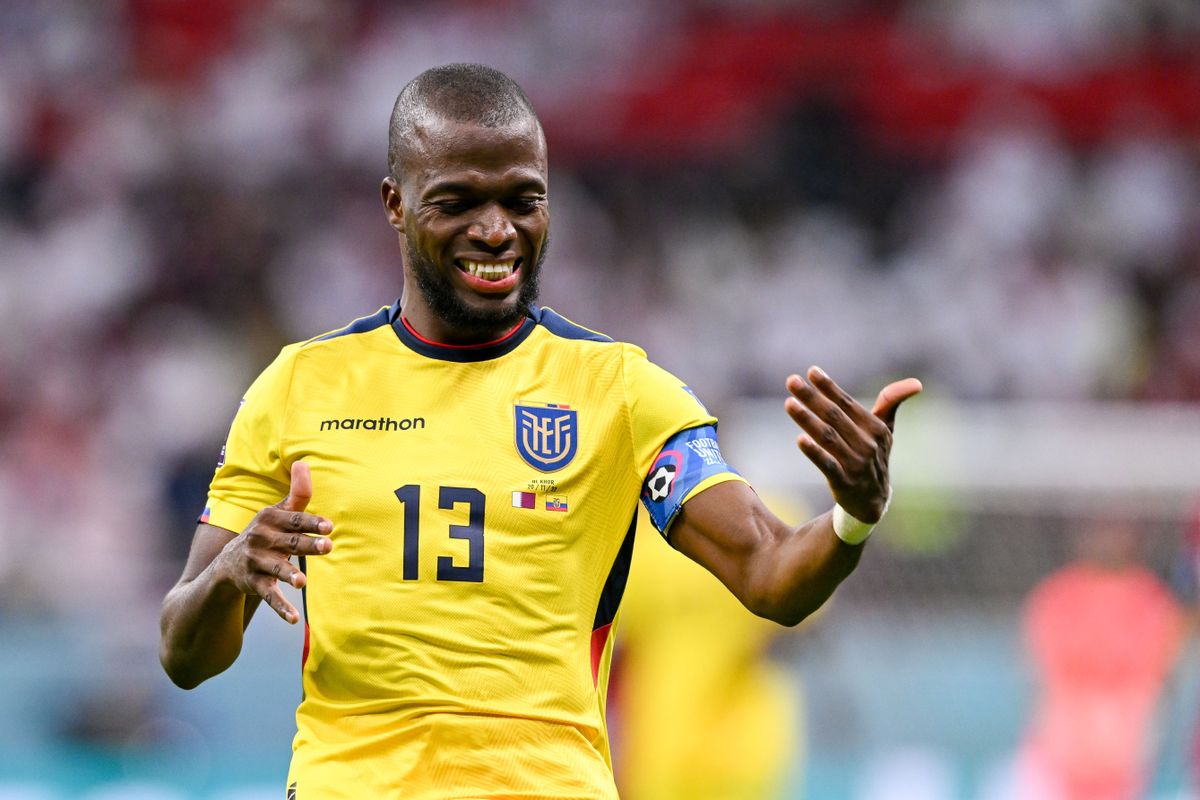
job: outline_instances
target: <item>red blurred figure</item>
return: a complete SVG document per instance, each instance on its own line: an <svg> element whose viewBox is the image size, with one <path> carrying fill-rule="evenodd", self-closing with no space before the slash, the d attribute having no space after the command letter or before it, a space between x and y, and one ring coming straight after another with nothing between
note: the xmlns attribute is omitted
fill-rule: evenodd
<svg viewBox="0 0 1200 800"><path fill-rule="evenodd" d="M1031 800L1129 800L1141 796L1147 780L1150 724L1160 695L1181 643L1184 620L1182 610L1163 582L1137 561L1137 528L1131 519L1116 516L1095 521L1078 540L1079 559L1046 578L1031 594L1025 611L1025 634L1037 674L1040 694L1021 750L1018 768L1019 796Z"/></svg>

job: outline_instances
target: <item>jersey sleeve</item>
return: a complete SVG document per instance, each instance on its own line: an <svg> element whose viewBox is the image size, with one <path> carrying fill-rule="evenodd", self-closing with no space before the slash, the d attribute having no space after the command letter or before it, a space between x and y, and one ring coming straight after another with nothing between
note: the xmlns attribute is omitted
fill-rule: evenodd
<svg viewBox="0 0 1200 800"><path fill-rule="evenodd" d="M290 482L290 464L285 463L281 451L281 441L293 366L293 347L288 347L260 374L247 391L235 416L210 486L207 504L199 520L235 532L240 532L261 509L278 502L287 495Z"/></svg>
<svg viewBox="0 0 1200 800"><path fill-rule="evenodd" d="M630 399L630 412L636 468L643 479L641 498L656 529L665 537L672 521L687 500L711 486L730 480L745 480L722 458L717 441L716 418L709 413L695 393L674 375L649 361L642 350L630 345L626 351L624 369L627 393Z"/></svg>

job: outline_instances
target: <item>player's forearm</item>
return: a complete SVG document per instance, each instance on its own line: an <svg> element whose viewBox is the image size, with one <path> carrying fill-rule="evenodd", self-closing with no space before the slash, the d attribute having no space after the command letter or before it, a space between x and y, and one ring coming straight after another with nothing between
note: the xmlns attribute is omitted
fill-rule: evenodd
<svg viewBox="0 0 1200 800"><path fill-rule="evenodd" d="M826 513L802 525L797 530L773 531L755 551L747 567L744 603L753 612L783 625L794 626L821 607L839 585L857 566L864 547L847 545L839 539L833 531L830 514Z"/></svg>
<svg viewBox="0 0 1200 800"><path fill-rule="evenodd" d="M231 584L220 579L215 561L193 580L177 584L164 599L161 615L160 661L171 680L182 688L189 689L226 669L235 661L241 650L247 602L246 595Z"/></svg>

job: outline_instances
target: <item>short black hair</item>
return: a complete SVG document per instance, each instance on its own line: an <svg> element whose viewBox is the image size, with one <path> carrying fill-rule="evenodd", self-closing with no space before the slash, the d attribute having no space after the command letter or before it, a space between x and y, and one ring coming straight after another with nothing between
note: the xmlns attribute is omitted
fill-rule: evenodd
<svg viewBox="0 0 1200 800"><path fill-rule="evenodd" d="M531 103L519 85L505 73L482 64L454 63L426 70L407 84L397 97L390 120L388 143L388 168L393 177L400 179L402 156L418 125L431 116L458 122L472 122L488 127L500 127L531 119L538 122Z"/></svg>

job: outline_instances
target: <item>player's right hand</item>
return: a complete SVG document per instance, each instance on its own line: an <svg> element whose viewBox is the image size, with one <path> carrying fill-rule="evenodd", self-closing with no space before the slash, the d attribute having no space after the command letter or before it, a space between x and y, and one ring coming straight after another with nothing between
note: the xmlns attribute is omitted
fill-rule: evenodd
<svg viewBox="0 0 1200 800"><path fill-rule="evenodd" d="M220 573L223 579L248 596L260 597L285 621L294 625L300 618L298 611L286 598L278 585L280 579L297 588L305 586L306 576L290 560L292 556L318 556L331 552L332 542L327 536L332 530L331 520L304 512L312 496L312 481L308 464L298 460L291 467L291 482L288 496L277 504L262 509L239 535L229 542L220 555Z"/></svg>

